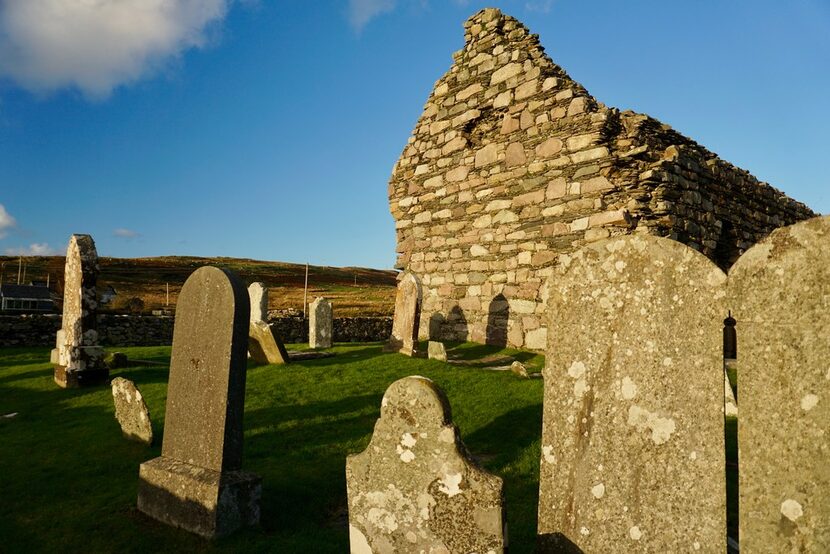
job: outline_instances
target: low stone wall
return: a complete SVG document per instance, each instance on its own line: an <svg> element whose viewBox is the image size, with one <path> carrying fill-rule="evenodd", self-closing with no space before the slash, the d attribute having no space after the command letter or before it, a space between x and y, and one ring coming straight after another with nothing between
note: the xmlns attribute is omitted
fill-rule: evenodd
<svg viewBox="0 0 830 554"><path fill-rule="evenodd" d="M165 316L144 316L100 314L98 318L98 329L103 346L137 346L168 345L172 343L174 317ZM61 316L56 314L33 314L29 315L0 315L0 347L17 346L54 346L55 334L61 325ZM334 319L333 331L335 342L366 342L386 340L391 334L392 317L351 317ZM285 343L302 343L308 341L308 321L300 317L285 317L269 320L272 326Z"/></svg>

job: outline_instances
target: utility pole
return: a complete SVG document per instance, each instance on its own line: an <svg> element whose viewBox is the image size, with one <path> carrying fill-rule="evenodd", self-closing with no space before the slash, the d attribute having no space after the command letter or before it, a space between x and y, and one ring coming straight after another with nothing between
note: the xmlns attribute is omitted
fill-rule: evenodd
<svg viewBox="0 0 830 554"><path fill-rule="evenodd" d="M303 306L303 317L306 318L307 302L308 280L309 267L308 262L306 263L305 272L304 297Z"/></svg>
<svg viewBox="0 0 830 554"><path fill-rule="evenodd" d="M47 275L47 290L50 286L50 278L51 274L49 272Z"/></svg>
<svg viewBox="0 0 830 554"><path fill-rule="evenodd" d="M24 263L23 266L23 276L22 280L24 285L26 281L26 275L27 263Z"/></svg>
<svg viewBox="0 0 830 554"><path fill-rule="evenodd" d="M168 307L169 305L169 283L170 282L166 283L166 301L165 306Z"/></svg>
<svg viewBox="0 0 830 554"><path fill-rule="evenodd" d="M22 257L19 257L19 263L17 280L17 284L19 285L21 280L22 262Z"/></svg>

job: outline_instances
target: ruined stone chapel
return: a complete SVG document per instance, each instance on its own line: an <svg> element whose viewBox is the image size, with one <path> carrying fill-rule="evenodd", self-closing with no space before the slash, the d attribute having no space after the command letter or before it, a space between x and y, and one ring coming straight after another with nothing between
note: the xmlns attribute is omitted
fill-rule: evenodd
<svg viewBox="0 0 830 554"><path fill-rule="evenodd" d="M615 235L642 233L669 237L695 248L726 269L750 246L777 228L817 215L813 211L649 116L608 107L598 101L547 56L537 37L517 20L494 9L484 9L465 22L465 47L453 55L454 64L435 86L393 172L388 189L391 212L396 222L398 266L420 278L423 292L420 337L438 340L464 340L536 349L547 346L545 282L557 260L589 242Z"/></svg>

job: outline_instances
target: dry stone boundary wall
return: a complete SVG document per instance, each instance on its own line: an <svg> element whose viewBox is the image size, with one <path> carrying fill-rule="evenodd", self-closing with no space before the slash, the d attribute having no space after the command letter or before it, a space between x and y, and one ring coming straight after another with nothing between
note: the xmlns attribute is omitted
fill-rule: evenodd
<svg viewBox="0 0 830 554"><path fill-rule="evenodd" d="M423 282L423 306L419 337L437 340L467 340L542 350L546 343L544 284L558 256L597 240L635 232L669 237L692 247L726 268L745 250L774 229L815 215L811 210L650 117L604 106L549 59L536 36L515 19L495 9L484 9L465 23L465 47L453 55L453 65L435 86L409 140L393 170L388 189L390 209L396 223L398 268L410 271Z"/></svg>
<svg viewBox="0 0 830 554"><path fill-rule="evenodd" d="M140 346L171 345L174 319L168 316L145 316L98 314L98 324L99 340L103 346ZM56 314L35 314L31 315L0 315L0 347L25 346L54 346L55 334L61 327L61 316ZM386 340L390 336L392 325L392 317L346 317L334 319L333 337L335 342L374 342ZM285 343L302 343L308 341L308 321L300 317L271 318L269 323Z"/></svg>

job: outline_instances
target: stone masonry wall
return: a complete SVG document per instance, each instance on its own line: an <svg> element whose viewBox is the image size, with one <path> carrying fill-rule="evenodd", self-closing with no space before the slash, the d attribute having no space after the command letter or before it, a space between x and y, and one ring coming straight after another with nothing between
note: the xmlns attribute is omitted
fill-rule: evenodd
<svg viewBox="0 0 830 554"><path fill-rule="evenodd" d="M170 317L98 314L98 328L101 344L105 346L137 346L168 345L172 343L174 318ZM32 315L0 315L0 347L21 346L54 346L56 333L61 325L61 316L57 314L36 314ZM333 338L335 342L376 342L386 340L391 335L392 317L345 317L333 319ZM270 318L270 323L285 342L302 343L308 341L308 321L300 317Z"/></svg>
<svg viewBox="0 0 830 554"><path fill-rule="evenodd" d="M484 9L465 22L465 47L453 55L454 65L435 85L414 131L394 169L388 188L391 212L396 221L398 268L414 272L423 282L422 338L461 340L543 349L546 343L544 283L558 257L594 240L635 232L667 236L696 248L726 268L745 250L775 228L815 215L811 210L650 117L603 106L547 57L537 38L519 22L495 9Z"/></svg>

